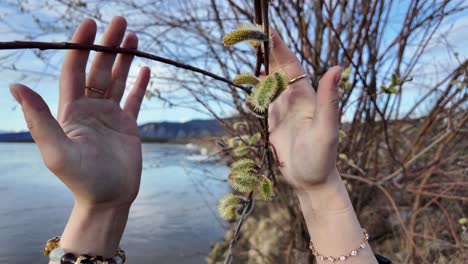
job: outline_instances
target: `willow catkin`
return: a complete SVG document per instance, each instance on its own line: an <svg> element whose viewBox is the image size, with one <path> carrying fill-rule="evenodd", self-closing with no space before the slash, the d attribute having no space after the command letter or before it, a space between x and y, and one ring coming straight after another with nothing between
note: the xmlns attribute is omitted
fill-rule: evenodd
<svg viewBox="0 0 468 264"><path fill-rule="evenodd" d="M269 75L260 81L256 86L253 92L249 97L248 100L252 105L255 111L262 113L268 109L268 105L273 101L278 92L278 87L277 82L275 76Z"/></svg>
<svg viewBox="0 0 468 264"><path fill-rule="evenodd" d="M233 219L235 216L235 210L237 205L241 202L241 198L238 196L231 193L228 193L221 198L218 204L218 209L219 213L223 218L228 219Z"/></svg>
<svg viewBox="0 0 468 264"><path fill-rule="evenodd" d="M238 171L240 172L233 172L231 173L232 177L230 183L233 189L242 193L245 193L253 191L258 188L259 182L258 176L252 173L248 172L249 173L242 172Z"/></svg>
<svg viewBox="0 0 468 264"><path fill-rule="evenodd" d="M241 24L237 29L227 34L223 37L222 41L225 46L231 46L241 42L245 41L255 47L265 41L269 40L269 36L263 32L262 27L258 25L252 24Z"/></svg>
<svg viewBox="0 0 468 264"><path fill-rule="evenodd" d="M237 75L236 75L233 80L233 83L238 85L242 85L246 84L251 85L255 85L259 83L260 81L256 76L250 73L241 73Z"/></svg>
<svg viewBox="0 0 468 264"><path fill-rule="evenodd" d="M262 199L267 200L271 200L274 194L273 189L273 184L271 180L265 177L262 177L261 181L258 187L258 190L260 195Z"/></svg>
<svg viewBox="0 0 468 264"><path fill-rule="evenodd" d="M231 164L231 167L233 171L250 172L255 168L257 167L255 161L249 158L243 158L236 161Z"/></svg>

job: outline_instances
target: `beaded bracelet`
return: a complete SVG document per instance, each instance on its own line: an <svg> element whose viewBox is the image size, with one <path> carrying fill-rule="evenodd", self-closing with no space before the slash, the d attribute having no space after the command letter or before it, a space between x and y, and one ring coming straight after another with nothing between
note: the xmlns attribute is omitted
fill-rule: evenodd
<svg viewBox="0 0 468 264"><path fill-rule="evenodd" d="M104 257L100 256L91 256L87 254L84 254L77 257L72 253L65 253L64 250L59 247L60 237L55 237L48 240L44 248L43 253L45 256L49 256L50 261L55 262L60 262L60 264L123 264L126 260L126 256L124 251L119 247L116 254L114 257L105 259Z"/></svg>
<svg viewBox="0 0 468 264"><path fill-rule="evenodd" d="M339 260L344 261L349 258L353 256L357 256L358 252L366 247L366 243L369 239L369 235L368 234L364 228L362 228L364 238L359 247L353 250L349 253L345 255L342 255L338 257L328 256L329 257L319 254L316 250L313 245L312 241L310 241L310 243L309 247L312 252L313 255L318 259L322 260L322 261L326 260L332 263Z"/></svg>

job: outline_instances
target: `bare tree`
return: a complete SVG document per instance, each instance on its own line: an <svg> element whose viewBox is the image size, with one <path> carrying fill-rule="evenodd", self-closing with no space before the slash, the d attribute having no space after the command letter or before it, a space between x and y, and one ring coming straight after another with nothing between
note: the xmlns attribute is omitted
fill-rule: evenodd
<svg viewBox="0 0 468 264"><path fill-rule="evenodd" d="M467 226L460 221L467 215L467 140L467 60L454 49L446 37L453 19L465 15L468 6L462 1L448 0L417 1L395 1L389 0L355 1L295 0L291 1L271 1L270 16L271 26L279 32L297 55L307 72L314 87L329 67L339 64L346 68L340 84L342 123L342 140L340 148L340 170L347 181L357 210L366 223L375 223L370 229L376 249L399 263L443 263L445 257L451 263L467 261ZM229 80L237 73L245 71L258 72L259 63L249 47L240 46L225 48L220 40L224 34L240 23L259 21L252 1L207 1L151 1L147 0L105 1L77 1L53 0L42 2L6 0L6 4L32 16L37 26L36 31L24 37L29 40L43 39L47 35L66 32L86 16L104 23L117 14L127 17L132 30L141 37L141 50L200 68ZM243 103L247 94L245 90L180 68L166 68L154 83L167 88L151 93L171 105L183 105L211 114L225 125L231 137L262 131L262 121L251 115ZM296 221L294 230L289 233L290 242L284 252L306 252L307 237L302 221ZM276 188L281 190L274 202L287 209L293 219L301 219L297 203L279 178ZM446 62L429 63L436 40L444 44L437 47L447 53ZM21 55L16 51L2 56L8 62L1 67L16 70L14 62ZM241 129L233 127L233 122L226 121L227 113L233 113L237 120L245 121L247 125ZM54 54L37 52L38 58L48 62ZM300 263L290 255L285 254L281 263ZM4 17L0 22L11 27L13 31L21 32L19 25L10 25ZM231 155L229 148L225 146L224 153ZM303 253L302 258L309 258L310 254Z"/></svg>

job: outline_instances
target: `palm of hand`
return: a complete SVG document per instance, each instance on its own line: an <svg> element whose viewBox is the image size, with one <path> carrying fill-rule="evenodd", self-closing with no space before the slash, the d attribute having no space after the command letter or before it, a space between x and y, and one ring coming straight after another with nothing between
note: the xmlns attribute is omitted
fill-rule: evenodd
<svg viewBox="0 0 468 264"><path fill-rule="evenodd" d="M337 149L337 131L329 131L321 124L319 119L314 116L316 95L308 83L305 80L293 85L280 95L270 106L269 125L270 123L270 140L276 151L277 157L282 166L280 166L280 170L287 181L295 188L301 188L323 182L335 167L335 160Z"/></svg>
<svg viewBox="0 0 468 264"><path fill-rule="evenodd" d="M269 114L270 142L273 146L280 164L280 171L290 185L296 189L300 189L325 182L335 169L338 141L337 79L339 79L340 73L340 67L333 67L321 79L317 94L306 79L302 79L290 85L269 107ZM285 72L290 79L303 75L304 71L294 55L282 41L276 33L273 37L274 44L271 55L271 68Z"/></svg>
<svg viewBox="0 0 468 264"><path fill-rule="evenodd" d="M124 111L112 100L83 98L76 101L69 106L63 119L60 123L66 135L70 139L68 151L56 152L45 155L45 161L53 172L59 176L64 183L71 187L77 199L82 197L90 203L120 202L125 203L132 202L136 197L139 187L142 160L141 153L141 145L138 135L138 130L135 120L131 115ZM48 162L48 157L53 160ZM69 153L68 157L63 153Z"/></svg>

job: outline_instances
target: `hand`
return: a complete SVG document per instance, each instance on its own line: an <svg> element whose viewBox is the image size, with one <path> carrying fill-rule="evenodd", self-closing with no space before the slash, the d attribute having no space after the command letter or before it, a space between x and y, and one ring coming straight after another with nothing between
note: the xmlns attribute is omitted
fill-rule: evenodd
<svg viewBox="0 0 468 264"><path fill-rule="evenodd" d="M129 69L134 56L121 54L97 53L87 77L85 72L89 51L73 50L67 53L60 77L60 93L58 115L58 121L52 116L48 107L42 98L26 86L15 84L11 86L11 93L22 106L26 122L39 149L46 165L73 192L76 203L83 207L129 207L136 197L139 189L142 161L141 145L138 135L138 129L136 121L140 107L151 74L147 67L142 68L133 88L130 92L122 110L119 104L123 96ZM107 28L102 39L102 45L137 49L138 40L135 34L130 33L124 38L126 27L126 20L121 17L115 17ZM93 20L85 19L73 34L72 43L93 44L96 33L96 25Z"/></svg>
<svg viewBox="0 0 468 264"><path fill-rule="evenodd" d="M302 79L289 86L270 106L269 113L270 141L274 146L279 160L283 165L280 169L287 182L296 190L302 211L312 240L316 249L327 256L339 256L358 245L363 238L361 227L353 208L346 189L336 168L336 162L338 143L338 119L339 115L337 85L341 75L341 68L336 66L329 70L320 80L317 94L306 79ZM274 44L271 56L271 65L274 70L281 70L285 72L289 79L302 75L304 71L294 55L282 41L278 35L274 34L273 38ZM370 247L367 243L366 248L356 257L349 258L346 263L377 263ZM324 263L317 259L317 263Z"/></svg>
<svg viewBox="0 0 468 264"><path fill-rule="evenodd" d="M270 105L269 114L270 140L276 150L278 161L283 164L280 169L288 183L297 190L309 189L330 181L332 177L337 177L336 161L338 142L338 118L339 114L337 86L341 73L341 69L338 65L328 71L320 81L317 93L312 88L306 77L292 84ZM304 74L304 70L292 52L288 48L278 35L274 31L273 40L273 48L271 54L271 69L285 72L290 80Z"/></svg>

